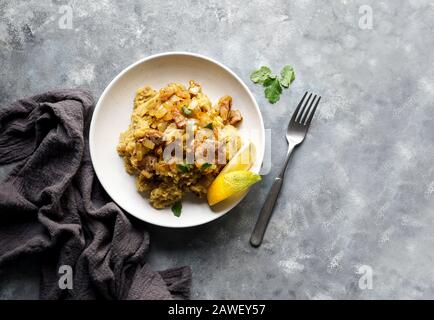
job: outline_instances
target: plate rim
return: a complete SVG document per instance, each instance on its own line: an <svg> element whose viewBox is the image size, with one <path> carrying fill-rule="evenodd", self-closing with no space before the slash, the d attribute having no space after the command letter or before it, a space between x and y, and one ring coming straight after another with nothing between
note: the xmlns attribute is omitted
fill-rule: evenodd
<svg viewBox="0 0 434 320"><path fill-rule="evenodd" d="M261 165L263 164L265 149L265 129L262 114L258 104L255 98L250 90L241 78L227 66L212 58L201 54L184 51L169 51L155 54L142 58L122 69L109 83L104 89L97 102L93 111L89 129L89 147L91 162L96 176L105 191L109 196L121 209L139 220L156 226L176 229L185 228L203 225L211 222L223 216L233 209L244 199L248 192L248 191L238 200L234 204L231 208L219 214L216 213L215 217L205 222L186 224L178 226L162 224L148 221L125 209L121 204L117 202L107 189L100 177L97 169L94 164L94 149L92 148L93 144L95 125L95 116L98 112L105 97L112 87L121 77L132 69L141 64L148 61L167 56L185 56L197 58L213 63L227 72L238 81L246 92L253 103L256 110L259 116L259 120L261 125L260 135L264 143L260 152L262 156ZM260 172L260 168L256 171Z"/></svg>

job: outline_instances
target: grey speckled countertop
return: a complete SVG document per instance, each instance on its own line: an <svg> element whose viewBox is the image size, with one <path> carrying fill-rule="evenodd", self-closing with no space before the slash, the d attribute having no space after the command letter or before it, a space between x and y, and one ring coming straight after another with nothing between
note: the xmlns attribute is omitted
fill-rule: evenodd
<svg viewBox="0 0 434 320"><path fill-rule="evenodd" d="M185 264L191 265L194 273L193 298L257 298L310 299L434 298L434 81L433 2L429 0L342 1L266 1L252 0L241 5L234 1L50 1L22 1L0 0L0 104L4 105L18 98L53 88L78 86L89 88L97 98L111 79L126 66L143 57L163 51L192 51L213 57L230 67L245 81L256 97L261 107L266 127L273 130L272 158L273 168L236 209L213 223L188 230L168 230L150 226L152 246L150 261L156 269ZM248 240L261 205L287 149L283 133L289 115L306 89L321 93L323 97L319 112L305 142L295 155L287 173L285 183L262 247L256 250L248 245ZM286 63L293 64L298 78L276 106L266 103L261 88L249 82L250 71L261 65L268 65L276 71ZM31 261L0 276L0 298L36 298L38 285L37 261ZM366 18L371 8L373 17L371 29ZM71 12L72 26L67 23Z"/></svg>

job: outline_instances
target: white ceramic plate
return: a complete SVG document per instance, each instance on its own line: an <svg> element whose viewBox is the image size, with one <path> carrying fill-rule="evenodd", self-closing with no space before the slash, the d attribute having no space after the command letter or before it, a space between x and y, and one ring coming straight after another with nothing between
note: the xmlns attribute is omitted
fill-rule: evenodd
<svg viewBox="0 0 434 320"><path fill-rule="evenodd" d="M262 117L258 105L246 85L231 70L214 60L197 54L177 52L154 55L139 61L128 67L115 77L104 91L97 104L93 116L90 129L90 151L93 164L96 174L106 191L119 206L134 216L142 220L156 225L175 228L195 226L209 222L223 215L239 203L247 192L226 200L210 209L205 200L190 196L182 200L183 208L181 217L174 216L170 208L160 210L154 209L144 197L136 191L134 178L125 171L123 162L116 150L120 133L126 130L129 124L133 106L133 100L137 89L147 84L157 89L166 85L171 82L179 82L187 85L189 80L194 79L201 84L204 92L214 104L218 98L226 94L233 96L233 107L241 111L243 120L239 128L241 135L249 135L256 145L256 161L251 171L259 172L264 154L264 127Z"/></svg>

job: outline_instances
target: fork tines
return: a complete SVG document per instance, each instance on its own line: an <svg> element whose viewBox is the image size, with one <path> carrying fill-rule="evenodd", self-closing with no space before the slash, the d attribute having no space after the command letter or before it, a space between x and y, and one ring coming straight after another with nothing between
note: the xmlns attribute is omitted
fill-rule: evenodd
<svg viewBox="0 0 434 320"><path fill-rule="evenodd" d="M309 125L312 119L321 98L321 96L315 94L312 100L311 101L312 95L312 93L307 92L306 91L303 97L299 103L295 111L291 120L291 122L296 122L299 124L305 125ZM305 99L308 94L309 93L309 95L306 101L305 100Z"/></svg>

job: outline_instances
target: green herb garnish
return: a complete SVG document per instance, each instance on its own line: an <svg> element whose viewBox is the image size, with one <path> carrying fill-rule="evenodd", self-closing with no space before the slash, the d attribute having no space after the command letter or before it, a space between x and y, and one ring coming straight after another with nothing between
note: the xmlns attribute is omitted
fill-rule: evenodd
<svg viewBox="0 0 434 320"><path fill-rule="evenodd" d="M276 79L276 81L278 80L274 77L275 78L268 78L263 82L263 86L266 87L270 86Z"/></svg>
<svg viewBox="0 0 434 320"><path fill-rule="evenodd" d="M208 168L212 166L212 164L210 163L204 163L201 167L201 169L202 171L207 169Z"/></svg>
<svg viewBox="0 0 434 320"><path fill-rule="evenodd" d="M291 66L287 65L281 70L281 74L279 78L280 85L286 88L288 88L291 83L295 80L295 74L294 70Z"/></svg>
<svg viewBox="0 0 434 320"><path fill-rule="evenodd" d="M208 124L203 128L207 128L212 130L213 129L213 125L214 124L210 123Z"/></svg>
<svg viewBox="0 0 434 320"><path fill-rule="evenodd" d="M250 79L255 83L264 83L264 81L273 76L272 75L271 69L265 66L263 66L259 69L255 71L251 74Z"/></svg>
<svg viewBox="0 0 434 320"><path fill-rule="evenodd" d="M282 88L277 78L271 81L271 83L264 89L265 96L269 101L270 103L274 103L278 101L280 99L280 95L282 92Z"/></svg>
<svg viewBox="0 0 434 320"><path fill-rule="evenodd" d="M279 78L272 74L270 68L263 66L259 69L253 72L250 77L253 82L262 84L265 88L264 92L266 97L270 103L276 103L280 98L282 91L282 87L287 89L295 79L295 74L294 69L289 65L287 65L282 68Z"/></svg>
<svg viewBox="0 0 434 320"><path fill-rule="evenodd" d="M189 171L193 166L192 164L177 164L177 169L180 173L181 172L185 173Z"/></svg>
<svg viewBox="0 0 434 320"><path fill-rule="evenodd" d="M182 106L182 110L185 115L190 115L192 111L188 108L186 106Z"/></svg>
<svg viewBox="0 0 434 320"><path fill-rule="evenodd" d="M182 205L181 201L179 201L175 203L171 208L171 209L173 213L176 217L180 217L182 209Z"/></svg>

